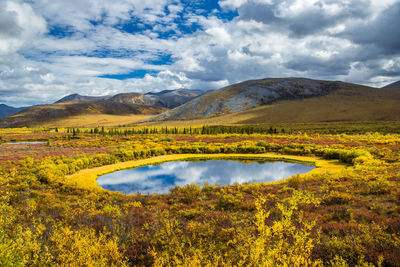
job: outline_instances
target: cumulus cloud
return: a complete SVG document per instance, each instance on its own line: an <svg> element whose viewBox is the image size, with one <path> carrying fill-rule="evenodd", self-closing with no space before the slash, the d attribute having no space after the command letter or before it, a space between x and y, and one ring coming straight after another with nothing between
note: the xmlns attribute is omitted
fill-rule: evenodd
<svg viewBox="0 0 400 267"><path fill-rule="evenodd" d="M46 23L44 19L36 14L30 5L23 3L8 1L0 3L0 56L18 51L22 46L31 40L36 36L42 34L46 31Z"/></svg>
<svg viewBox="0 0 400 267"><path fill-rule="evenodd" d="M381 49L383 53L391 55L399 53L400 49L400 29L398 25L400 25L400 2L397 2L390 5L375 17L369 20L359 21L350 24L347 30L343 32L342 36L353 41L353 42L364 45L372 45Z"/></svg>
<svg viewBox="0 0 400 267"><path fill-rule="evenodd" d="M286 29L293 37L300 37L319 32L325 29L334 27L348 20L353 20L367 17L370 13L368 12L369 4L366 0L344 1L330 1L308 0L282 1L269 1L251 0L243 3L238 9L241 19L258 21L267 24L273 25L275 30L281 31Z"/></svg>
<svg viewBox="0 0 400 267"><path fill-rule="evenodd" d="M298 76L321 79L341 80L375 86L379 86L400 79L400 32L399 28L400 0L356 0L352 1L326 0L221 0L216 4L207 6L208 1L155 0L143 1L136 0L86 1L8 0L0 4L0 102L18 106L43 103L54 101L67 94L74 93L103 95L125 92L146 92L181 88L214 89L245 80L258 78ZM130 74L136 71L148 71L141 77L127 77L123 80L111 79L112 75Z"/></svg>

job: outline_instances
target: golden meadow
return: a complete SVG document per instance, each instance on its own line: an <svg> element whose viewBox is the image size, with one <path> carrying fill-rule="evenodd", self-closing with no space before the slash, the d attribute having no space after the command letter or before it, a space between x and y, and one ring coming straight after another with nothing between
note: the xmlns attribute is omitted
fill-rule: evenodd
<svg viewBox="0 0 400 267"><path fill-rule="evenodd" d="M0 129L1 142L0 149L1 174L0 185L0 266L50 265L83 266L399 266L400 260L400 137L397 123L328 123L324 124L297 124L250 126L139 127L98 128ZM228 186L206 184L202 186L194 185L173 188L165 195L126 195L101 189L96 183L96 176L112 171L168 161L189 158L259 159L264 158L312 163L318 167L311 172L273 183L239 184ZM42 140L44 143L7 144L8 141Z"/></svg>

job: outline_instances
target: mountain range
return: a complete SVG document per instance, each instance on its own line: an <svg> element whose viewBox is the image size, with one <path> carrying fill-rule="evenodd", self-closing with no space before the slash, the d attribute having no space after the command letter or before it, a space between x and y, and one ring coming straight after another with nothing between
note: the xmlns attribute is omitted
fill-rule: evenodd
<svg viewBox="0 0 400 267"><path fill-rule="evenodd" d="M122 115L137 114L144 114L146 118L145 124L173 123L178 121L187 124L231 124L291 122L363 121L382 121L400 120L400 95L399 82L380 88L371 87L337 81L329 81L300 78L267 78L269 79L251 80L235 84L213 91L193 90L189 89L165 90L160 92L143 94L137 93L123 93L111 96L84 96L77 94L68 95L52 104L29 107L0 120L0 127L38 126L72 117L83 117L92 114ZM122 120L119 125L126 123Z"/></svg>
<svg viewBox="0 0 400 267"><path fill-rule="evenodd" d="M84 96L77 94L72 94L64 97L52 104L32 106L24 109L0 120L0 127L10 127L37 126L50 121L54 121L74 116L80 116L90 114L124 115L131 114L140 114L155 115L166 111L171 108L174 108L206 92L201 90L182 89L176 90L166 90L156 93L149 93L145 94L135 93L124 93L111 96Z"/></svg>
<svg viewBox="0 0 400 267"><path fill-rule="evenodd" d="M193 123L204 124L237 123L241 124L256 123L303 122L352 121L381 121L400 120L400 89L394 88L377 88L336 81L325 81L300 78L268 79L252 80L232 85L207 93L176 108L167 111L150 119L154 122L191 120Z"/></svg>
<svg viewBox="0 0 400 267"><path fill-rule="evenodd" d="M288 78L284 79L272 79L252 80L228 86L224 88L214 91L205 94L176 108L166 112L152 120L188 120L215 116L243 111L263 105L271 104L278 101L292 99L299 99L326 95L340 88L340 83L336 82L322 81L300 78Z"/></svg>
<svg viewBox="0 0 400 267"><path fill-rule="evenodd" d="M20 111L25 108L18 108L10 106L4 104L0 104L0 118L3 118L11 115L16 113Z"/></svg>

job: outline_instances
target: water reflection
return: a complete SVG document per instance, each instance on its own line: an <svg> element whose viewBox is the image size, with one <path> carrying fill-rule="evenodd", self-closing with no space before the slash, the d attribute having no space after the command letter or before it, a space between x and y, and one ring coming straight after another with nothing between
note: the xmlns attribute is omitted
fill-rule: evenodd
<svg viewBox="0 0 400 267"><path fill-rule="evenodd" d="M314 166L295 163L281 162L250 162L223 160L212 160L208 161L180 161L168 162L158 165L151 165L133 169L119 171L101 176L97 180L99 185L105 189L113 191L119 191L126 194L141 193L147 194L152 193L167 193L171 187L195 183L201 185L206 181L210 184L215 184L230 185L236 183L244 183L276 181L297 174L302 174L312 170Z"/></svg>
<svg viewBox="0 0 400 267"><path fill-rule="evenodd" d="M26 144L43 144L47 142L41 141L16 141L14 142L7 142L2 144L7 145L11 145Z"/></svg>

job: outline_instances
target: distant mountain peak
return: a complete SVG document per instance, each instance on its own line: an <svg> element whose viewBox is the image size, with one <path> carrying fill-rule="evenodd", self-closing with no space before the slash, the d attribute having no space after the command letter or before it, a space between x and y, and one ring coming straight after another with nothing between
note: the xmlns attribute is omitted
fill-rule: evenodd
<svg viewBox="0 0 400 267"><path fill-rule="evenodd" d="M6 105L7 104L0 104L0 118L3 118L14 114L24 109L23 107L19 108L14 107Z"/></svg>
<svg viewBox="0 0 400 267"><path fill-rule="evenodd" d="M383 87L381 88L400 88L400 81L395 81L397 82L394 82Z"/></svg>
<svg viewBox="0 0 400 267"><path fill-rule="evenodd" d="M161 95L167 93L169 93L174 91L176 90L163 90L159 92L149 92L144 95ZM178 90L180 90L179 88Z"/></svg>
<svg viewBox="0 0 400 267"><path fill-rule="evenodd" d="M205 93L205 91L199 90L181 89L183 90L165 90L157 94L127 93L122 93L112 96L85 96L75 93L65 96L53 104L33 106L20 112L18 116L12 116L0 120L0 127L17 127L34 125L48 121L53 121L72 116L77 116L87 114L112 114L116 115L137 114L155 115L183 104ZM13 112L3 117L17 113Z"/></svg>
<svg viewBox="0 0 400 267"><path fill-rule="evenodd" d="M68 95L55 102L56 103L60 103L70 101L89 101L98 100L102 100L110 98L110 96L84 96L77 93L73 93L73 94Z"/></svg>

